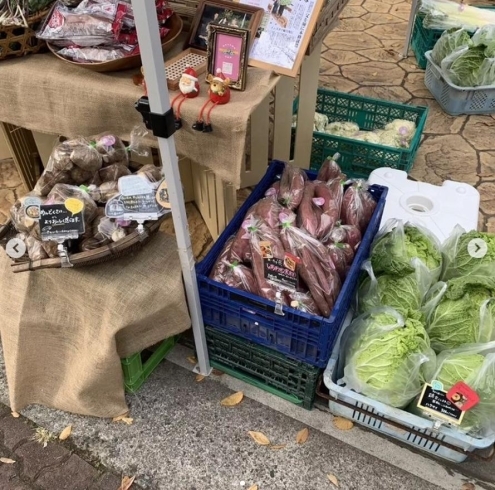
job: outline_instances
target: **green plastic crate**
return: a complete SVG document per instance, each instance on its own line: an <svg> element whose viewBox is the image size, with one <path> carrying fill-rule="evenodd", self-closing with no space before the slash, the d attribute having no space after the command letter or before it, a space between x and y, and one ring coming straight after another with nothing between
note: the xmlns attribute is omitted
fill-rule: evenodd
<svg viewBox="0 0 495 490"><path fill-rule="evenodd" d="M437 41L441 36L444 31L440 29L428 29L423 26L424 15L423 14L416 15L413 32L411 40L411 47L415 55L418 65L422 70L426 69L427 61L425 55L426 52L432 50ZM492 6L478 6L479 8L494 9Z"/></svg>
<svg viewBox="0 0 495 490"><path fill-rule="evenodd" d="M178 337L174 336L165 340L153 351L146 349L127 358L121 359L122 368L123 368L125 390L129 393L136 393L139 389L159 364L176 344Z"/></svg>
<svg viewBox="0 0 495 490"><path fill-rule="evenodd" d="M358 95L341 93L321 88L317 91L316 112L325 114L331 122L338 121L351 121L356 123L361 130L368 130L381 129L389 122L395 119L402 119L415 121L417 128L409 148L394 148L327 134L322 132L313 131L313 138L311 156L310 169L318 171L325 159L338 152L341 156L338 162L344 172L348 177L357 178L367 178L373 170L383 167L389 167L409 172L413 165L426 121L428 111L427 107L417 106L390 102ZM298 98L294 102L294 108L297 112Z"/></svg>
<svg viewBox="0 0 495 490"><path fill-rule="evenodd" d="M211 327L206 327L206 337L211 365L216 368L230 375L309 410L313 408L317 382L321 369L302 362L290 359L278 352L232 335L221 332Z"/></svg>

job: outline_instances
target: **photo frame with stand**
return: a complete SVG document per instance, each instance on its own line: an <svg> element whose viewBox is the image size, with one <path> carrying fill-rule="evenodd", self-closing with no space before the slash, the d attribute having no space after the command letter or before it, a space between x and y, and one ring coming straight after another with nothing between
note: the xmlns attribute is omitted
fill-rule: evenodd
<svg viewBox="0 0 495 490"><path fill-rule="evenodd" d="M220 25L226 27L243 28L248 30L250 34L250 39L254 40L257 30L261 23L264 13L264 9L230 1L218 0L201 0L192 23L190 34L185 48L190 47L205 51L207 51L208 41L208 25Z"/></svg>
<svg viewBox="0 0 495 490"><path fill-rule="evenodd" d="M246 85L246 81L249 50L249 29L231 27L215 24L210 24L209 28L208 43L208 61L207 65L209 73L213 75L220 71L231 80L230 87L237 90L244 90Z"/></svg>

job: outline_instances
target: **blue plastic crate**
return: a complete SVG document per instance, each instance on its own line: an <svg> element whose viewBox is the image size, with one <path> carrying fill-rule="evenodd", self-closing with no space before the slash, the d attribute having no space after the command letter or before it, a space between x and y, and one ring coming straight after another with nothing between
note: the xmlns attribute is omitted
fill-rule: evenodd
<svg viewBox="0 0 495 490"><path fill-rule="evenodd" d="M259 344L267 346L295 359L320 367L326 366L336 339L348 311L355 292L361 265L369 255L371 243L379 228L388 188L375 185L370 187L370 192L377 202L375 211L335 305L329 318L314 316L289 307L283 307L284 316L276 314L274 303L258 296L238 290L212 280L208 277L228 238L237 232L249 208L264 196L265 192L283 171L284 162L274 161L269 167L267 172L216 242L206 257L197 267L198 282L202 309L205 324L226 332L232 333ZM313 181L316 177L316 172L307 171L308 178Z"/></svg>

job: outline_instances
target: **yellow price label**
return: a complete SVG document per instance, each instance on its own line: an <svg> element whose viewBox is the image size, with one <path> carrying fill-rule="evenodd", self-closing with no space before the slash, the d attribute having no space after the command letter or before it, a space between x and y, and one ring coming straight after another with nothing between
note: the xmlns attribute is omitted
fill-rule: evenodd
<svg viewBox="0 0 495 490"><path fill-rule="evenodd" d="M76 198L68 198L65 202L64 204L66 209L74 215L80 213L84 208L84 202Z"/></svg>

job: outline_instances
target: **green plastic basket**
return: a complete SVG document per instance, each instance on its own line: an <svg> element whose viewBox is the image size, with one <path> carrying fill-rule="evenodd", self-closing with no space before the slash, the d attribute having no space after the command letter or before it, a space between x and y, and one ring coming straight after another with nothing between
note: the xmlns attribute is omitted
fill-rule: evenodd
<svg viewBox="0 0 495 490"><path fill-rule="evenodd" d="M395 119L402 119L414 121L417 127L416 132L408 148L394 148L314 131L313 136L310 169L318 171L325 159L338 152L341 156L338 162L344 173L353 178L367 178L373 170L383 167L389 167L409 172L413 165L426 121L428 111L428 107L416 106L390 102L352 94L347 94L320 88L317 93L316 112L327 115L330 122L339 121L351 121L356 123L361 130L383 129L384 125ZM298 98L294 102L295 113L298 106Z"/></svg>
<svg viewBox="0 0 495 490"><path fill-rule="evenodd" d="M415 55L419 67L424 70L426 69L427 61L425 55L426 52L432 50L434 46L444 31L440 29L428 29L423 26L424 15L420 14L417 14L415 19L414 28L411 40L411 47ZM493 6L476 6L480 8L495 9Z"/></svg>
<svg viewBox="0 0 495 490"><path fill-rule="evenodd" d="M127 358L121 359L122 369L123 369L125 390L129 393L135 393L143 384L169 352L176 344L178 337L174 336L163 341L154 351L146 349Z"/></svg>
<svg viewBox="0 0 495 490"><path fill-rule="evenodd" d="M414 28L411 41L411 47L415 55L419 67L424 70L426 69L427 61L425 55L426 52L432 50L438 39L442 36L443 30L435 29L428 29L423 26L424 15L418 14L415 19Z"/></svg>
<svg viewBox="0 0 495 490"><path fill-rule="evenodd" d="M278 352L232 335L221 332L211 327L206 327L206 337L211 365L216 368L230 375L309 410L313 407L317 382L321 369L302 362L290 359Z"/></svg>

